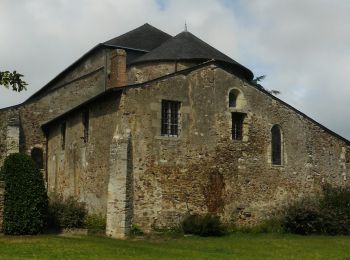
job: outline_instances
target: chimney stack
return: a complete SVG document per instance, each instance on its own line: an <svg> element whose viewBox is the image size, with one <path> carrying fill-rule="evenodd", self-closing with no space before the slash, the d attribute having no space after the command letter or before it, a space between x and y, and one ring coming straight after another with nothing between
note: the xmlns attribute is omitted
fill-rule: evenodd
<svg viewBox="0 0 350 260"><path fill-rule="evenodd" d="M116 49L111 52L111 59L110 74L108 88L125 86L127 84L126 65L126 54L125 50L121 49Z"/></svg>

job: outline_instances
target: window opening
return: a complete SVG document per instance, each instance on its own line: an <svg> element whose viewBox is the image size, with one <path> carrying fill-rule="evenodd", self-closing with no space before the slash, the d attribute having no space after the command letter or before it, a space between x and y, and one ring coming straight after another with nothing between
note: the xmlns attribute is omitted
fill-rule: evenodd
<svg viewBox="0 0 350 260"><path fill-rule="evenodd" d="M84 143L87 143L89 139L89 111L87 110L83 112L82 119L84 130L82 131L84 131L83 135Z"/></svg>
<svg viewBox="0 0 350 260"><path fill-rule="evenodd" d="M166 136L178 136L179 134L179 116L180 102L176 101L163 100L162 103L162 107L161 128L161 135Z"/></svg>
<svg viewBox="0 0 350 260"><path fill-rule="evenodd" d="M282 163L282 144L281 131L279 126L278 125L274 125L271 130L271 144L272 152L271 150L272 160L272 164L275 165L281 165Z"/></svg>
<svg viewBox="0 0 350 260"><path fill-rule="evenodd" d="M243 123L245 115L246 114L240 113L232 113L232 139L235 140L242 140L243 132Z"/></svg>
<svg viewBox="0 0 350 260"><path fill-rule="evenodd" d="M42 169L44 168L43 163L43 150L40 148L34 147L31 151L31 157L35 163L38 168L38 169Z"/></svg>
<svg viewBox="0 0 350 260"><path fill-rule="evenodd" d="M63 122L61 125L61 149L64 150L65 150L66 136L66 122Z"/></svg>

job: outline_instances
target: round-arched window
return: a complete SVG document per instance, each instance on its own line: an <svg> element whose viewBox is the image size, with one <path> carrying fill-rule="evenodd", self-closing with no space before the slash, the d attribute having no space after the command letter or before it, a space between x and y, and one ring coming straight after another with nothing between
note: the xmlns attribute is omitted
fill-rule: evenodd
<svg viewBox="0 0 350 260"><path fill-rule="evenodd" d="M273 165L282 165L282 138L281 129L279 125L274 125L271 129L271 159Z"/></svg>

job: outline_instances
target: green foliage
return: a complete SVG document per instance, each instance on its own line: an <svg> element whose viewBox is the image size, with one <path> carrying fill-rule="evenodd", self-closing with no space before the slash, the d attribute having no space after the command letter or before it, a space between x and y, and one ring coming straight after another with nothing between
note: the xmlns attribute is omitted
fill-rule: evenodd
<svg viewBox="0 0 350 260"><path fill-rule="evenodd" d="M308 235L311 234L345 235L350 235L350 187L332 187L326 184L323 188L323 196L318 199L303 201L298 202L291 206L287 209L283 224L286 231L298 234Z"/></svg>
<svg viewBox="0 0 350 260"><path fill-rule="evenodd" d="M140 227L135 224L132 224L130 229L129 234L132 236L140 236L144 234L144 233Z"/></svg>
<svg viewBox="0 0 350 260"><path fill-rule="evenodd" d="M290 206L287 210L286 214L284 218L283 224L285 231L297 234L306 235L322 233L322 221L323 221L319 206L317 201L309 200L303 200Z"/></svg>
<svg viewBox="0 0 350 260"><path fill-rule="evenodd" d="M203 236L221 236L227 233L227 228L221 223L220 218L219 216L211 215L212 214L207 214L203 216L194 214L196 215L187 215L182 222L182 228L184 233L187 234L193 234Z"/></svg>
<svg viewBox="0 0 350 260"><path fill-rule="evenodd" d="M87 214L86 208L84 203L79 202L73 197L69 197L64 200L61 197L57 196L51 199L49 205L49 224L50 228L56 229L71 228L84 228L84 221Z"/></svg>
<svg viewBox="0 0 350 260"><path fill-rule="evenodd" d="M101 214L91 214L87 215L84 221L84 224L85 228L92 230L105 230L106 228L106 217Z"/></svg>
<svg viewBox="0 0 350 260"><path fill-rule="evenodd" d="M48 201L42 174L36 166L34 161L27 155L17 153L9 155L5 160L1 172L5 182L4 214L3 227L4 233L13 235L28 234L36 234L42 232L46 226Z"/></svg>
<svg viewBox="0 0 350 260"><path fill-rule="evenodd" d="M282 220L278 218L270 218L272 219L267 219L258 224L253 226L249 226L235 227L232 230L233 232L248 233L256 234L261 233L280 233L280 234L285 232L283 226Z"/></svg>
<svg viewBox="0 0 350 260"><path fill-rule="evenodd" d="M26 90L27 83L21 79L23 76L24 75L20 74L15 71L11 72L7 71L0 71L0 85L2 85L6 87L6 88L10 88L11 87L13 91L21 92L22 90Z"/></svg>

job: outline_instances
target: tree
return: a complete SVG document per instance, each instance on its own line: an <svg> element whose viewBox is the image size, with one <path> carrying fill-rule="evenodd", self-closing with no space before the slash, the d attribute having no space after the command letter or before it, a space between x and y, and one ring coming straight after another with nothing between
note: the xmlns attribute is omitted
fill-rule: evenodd
<svg viewBox="0 0 350 260"><path fill-rule="evenodd" d="M8 71L0 71L0 85L2 85L9 89L11 87L13 91L20 92L23 90L26 90L27 83L21 79L23 76L23 75L18 73L15 71L12 72Z"/></svg>
<svg viewBox="0 0 350 260"><path fill-rule="evenodd" d="M260 82L266 78L266 75L261 75L263 76L259 76L252 80L251 83L257 87L262 89L270 93L270 94L277 95L281 93L280 91L276 90L270 90L263 87L260 83Z"/></svg>
<svg viewBox="0 0 350 260"><path fill-rule="evenodd" d="M4 212L3 221L3 230L5 234L17 235L28 234L34 234L41 233L45 227L47 220L48 200L42 173L40 171L33 160L29 156L24 154L15 153L8 156L5 160L2 168L0 172L0 176L4 180L5 184Z"/></svg>

